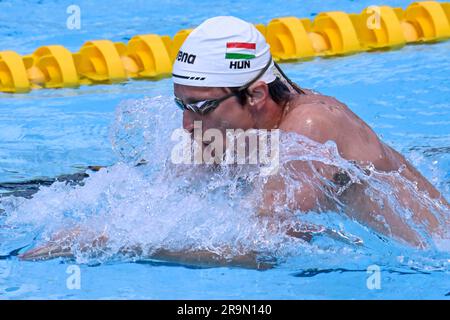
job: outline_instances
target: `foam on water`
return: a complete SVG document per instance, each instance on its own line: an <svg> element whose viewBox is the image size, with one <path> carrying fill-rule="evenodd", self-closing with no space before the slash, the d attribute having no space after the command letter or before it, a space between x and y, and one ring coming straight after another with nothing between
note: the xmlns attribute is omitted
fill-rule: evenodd
<svg viewBox="0 0 450 320"><path fill-rule="evenodd" d="M122 161L96 172L90 172L83 185L74 186L61 182L40 189L31 199L11 197L1 199L0 206L5 212L1 218L0 249L4 253L30 243L37 244L49 240L56 231L81 225L95 234L106 233L109 240L106 248L81 250L81 245L91 233L83 233L70 244L78 262L94 263L122 259L142 259L161 249L173 251L208 251L228 259L251 252L257 252L262 259L273 258L284 260L289 257L300 257L304 258L314 256L338 257L339 263L361 256L377 256L383 259L392 259L391 263L410 264L421 267L448 268L448 254L438 251L449 251L448 236L435 241L424 230L424 226L413 222L410 211L404 208L395 195L388 180L395 180L411 190L420 203L430 209L443 224L448 223L449 212L440 204L418 191L413 183L406 180L397 172L383 173L369 167L370 175L353 163L340 157L335 144L331 141L321 144L292 133L283 133L280 137L280 161L281 165L279 173L285 178L287 203L293 200L294 192L306 183L317 183L302 179L289 161L313 161L335 166L347 173L352 181L367 184L366 194L376 200L384 197L402 220L420 233L429 247L425 252L410 248L394 240L381 235L349 218L338 210L334 212L304 214L290 211L287 205L278 205L274 211L280 221L274 228L270 221L258 217L261 189L268 177L260 177L257 166L233 166L175 165L170 162L170 155L175 142L170 139L172 133L181 123L180 112L173 111L172 98L161 96L156 98L125 101L118 106L110 132L112 147ZM321 233L310 242L288 236L285 231L291 226L305 223L319 225L335 232ZM124 247L140 247L139 254L125 257L121 253ZM317 186L327 193L332 183L324 181L320 173L315 170L314 174L325 185ZM338 209L346 205L330 194L336 201ZM405 259L405 253L415 257Z"/></svg>

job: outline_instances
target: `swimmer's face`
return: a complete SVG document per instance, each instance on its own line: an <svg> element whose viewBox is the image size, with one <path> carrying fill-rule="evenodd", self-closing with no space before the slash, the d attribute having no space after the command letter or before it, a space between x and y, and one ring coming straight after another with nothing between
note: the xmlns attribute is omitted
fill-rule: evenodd
<svg viewBox="0 0 450 320"><path fill-rule="evenodd" d="M192 132L194 127L194 121L202 121L202 126L203 132L208 129L219 129L224 135L226 129L241 129L245 130L257 127L258 112L263 111L268 92L267 85L263 82L257 82L248 89L250 95L245 105L241 105L238 98L235 95L223 100L217 108L204 115L199 114L189 110L183 110L183 128L189 132ZM228 88L197 87L174 84L174 95L185 103L193 103L204 100L210 100L222 98L232 91ZM260 91L265 91L262 95Z"/></svg>

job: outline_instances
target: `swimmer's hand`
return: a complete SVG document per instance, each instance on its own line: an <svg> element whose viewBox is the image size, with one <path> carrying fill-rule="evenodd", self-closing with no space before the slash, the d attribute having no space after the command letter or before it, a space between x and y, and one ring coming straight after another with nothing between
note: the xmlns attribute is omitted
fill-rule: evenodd
<svg viewBox="0 0 450 320"><path fill-rule="evenodd" d="M76 245L81 252L95 248L100 248L105 246L107 241L107 237L104 233L100 235L95 235L92 233L78 227L71 229L61 231L52 236L50 240L44 244L36 248L27 251L18 257L22 260L30 261L47 260L61 257L68 258L73 257L73 249ZM80 240L80 235L84 236Z"/></svg>
<svg viewBox="0 0 450 320"><path fill-rule="evenodd" d="M363 240L349 233L344 233L343 231L337 230L320 225L315 225L308 223L295 223L286 231L287 235L305 240L305 241L310 242L314 238L320 236L326 236L332 239L351 245L356 245L360 246L364 245Z"/></svg>

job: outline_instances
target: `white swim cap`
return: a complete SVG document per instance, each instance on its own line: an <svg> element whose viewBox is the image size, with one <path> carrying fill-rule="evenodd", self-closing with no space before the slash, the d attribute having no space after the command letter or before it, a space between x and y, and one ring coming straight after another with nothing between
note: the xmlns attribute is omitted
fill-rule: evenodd
<svg viewBox="0 0 450 320"><path fill-rule="evenodd" d="M218 16L205 21L191 32L182 45L173 65L173 82L179 84L193 86L216 87L240 87L254 79L271 60L270 47L261 33L256 29L254 25L232 16ZM275 80L273 60L268 69L258 80L269 83Z"/></svg>

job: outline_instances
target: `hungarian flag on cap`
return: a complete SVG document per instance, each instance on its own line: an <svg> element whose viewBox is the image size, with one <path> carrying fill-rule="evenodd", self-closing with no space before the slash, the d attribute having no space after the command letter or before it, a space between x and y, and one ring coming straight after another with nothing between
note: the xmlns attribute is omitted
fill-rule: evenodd
<svg viewBox="0 0 450 320"><path fill-rule="evenodd" d="M256 48L256 44L254 43L238 42L228 42L226 46L226 53L225 58L228 59L251 59L255 58Z"/></svg>

